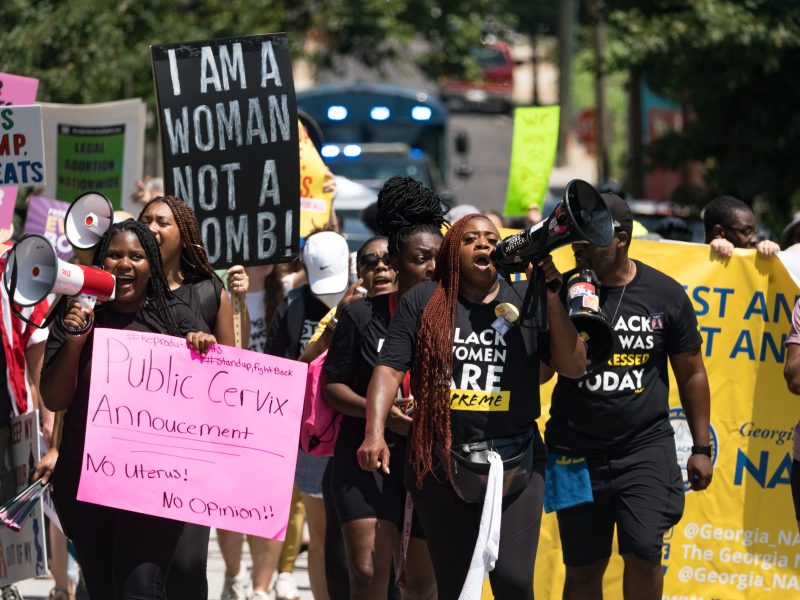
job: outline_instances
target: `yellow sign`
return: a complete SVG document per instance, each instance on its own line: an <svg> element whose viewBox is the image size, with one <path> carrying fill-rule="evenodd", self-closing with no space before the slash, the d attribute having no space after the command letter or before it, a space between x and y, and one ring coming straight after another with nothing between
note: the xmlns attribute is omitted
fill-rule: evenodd
<svg viewBox="0 0 800 600"><path fill-rule="evenodd" d="M508 412L510 404L510 395L509 391L480 391L457 389L451 389L451 410L479 411L486 412Z"/></svg>
<svg viewBox="0 0 800 600"><path fill-rule="evenodd" d="M559 119L559 106L547 106L545 107L523 107L514 109L514 124L508 188L503 215L524 215L532 204L541 207L548 188L548 184L555 157L558 139Z"/></svg>
<svg viewBox="0 0 800 600"><path fill-rule="evenodd" d="M709 246L635 240L631 247L631 256L673 277L687 289L703 335L703 353L711 390L711 420L715 467L713 482L707 492L687 492L683 519L666 534L663 552L664 598L725 599L800 598L800 541L790 491L792 428L800 416L800 399L788 393L782 374L784 355L783 341L789 330L792 308L800 293L779 258L760 259L753 250L736 250L730 261L710 260ZM538 600L561 599L564 574L556 516L544 514L535 572L535 595ZM675 381L671 374L670 419L675 431L679 462L684 469L693 442L678 397ZM604 598L622 598L622 562L615 549L605 577ZM558 250L555 262L563 272L574 265L569 247ZM542 388L542 430L546 422L553 382ZM487 581L483 598L492 598Z"/></svg>
<svg viewBox="0 0 800 600"><path fill-rule="evenodd" d="M306 237L316 229L322 229L327 225L330 218L332 195L323 191L325 180L325 174L330 172L317 151L303 124L299 121L298 125L299 137L301 206L300 213L300 237Z"/></svg>

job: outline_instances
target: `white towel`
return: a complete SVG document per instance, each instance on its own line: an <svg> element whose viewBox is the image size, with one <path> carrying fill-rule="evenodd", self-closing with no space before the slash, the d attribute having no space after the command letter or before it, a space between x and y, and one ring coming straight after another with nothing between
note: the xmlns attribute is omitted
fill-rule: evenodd
<svg viewBox="0 0 800 600"><path fill-rule="evenodd" d="M478 535L469 570L459 600L480 600L482 593L483 581L487 573L493 569L498 558L503 494L503 464L499 454L490 450L488 457L490 468L488 476L487 488L482 510Z"/></svg>

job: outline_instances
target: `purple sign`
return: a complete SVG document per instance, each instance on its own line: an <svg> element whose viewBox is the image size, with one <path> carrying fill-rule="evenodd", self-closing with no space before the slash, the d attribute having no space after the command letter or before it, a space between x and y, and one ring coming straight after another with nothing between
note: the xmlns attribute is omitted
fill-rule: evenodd
<svg viewBox="0 0 800 600"><path fill-rule="evenodd" d="M74 256L74 252L65 235L64 219L70 204L56 200L38 196L30 196L26 221L24 227L24 233L33 233L42 235L50 241L54 247L59 258L68 261Z"/></svg>

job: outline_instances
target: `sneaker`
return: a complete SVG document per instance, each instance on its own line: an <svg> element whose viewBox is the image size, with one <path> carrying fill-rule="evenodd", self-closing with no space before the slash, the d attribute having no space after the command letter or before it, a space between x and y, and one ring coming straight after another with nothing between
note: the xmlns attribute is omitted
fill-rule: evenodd
<svg viewBox="0 0 800 600"><path fill-rule="evenodd" d="M220 600L246 600L248 596L247 591L248 580L246 576L241 573L232 578L226 572L223 588L221 593Z"/></svg>
<svg viewBox="0 0 800 600"><path fill-rule="evenodd" d="M268 593L262 590L254 590L247 600L274 600L274 596L272 593Z"/></svg>
<svg viewBox="0 0 800 600"><path fill-rule="evenodd" d="M275 591L276 600L299 600L299 591L293 577L293 574L289 572L283 572L278 575L276 580L274 589Z"/></svg>

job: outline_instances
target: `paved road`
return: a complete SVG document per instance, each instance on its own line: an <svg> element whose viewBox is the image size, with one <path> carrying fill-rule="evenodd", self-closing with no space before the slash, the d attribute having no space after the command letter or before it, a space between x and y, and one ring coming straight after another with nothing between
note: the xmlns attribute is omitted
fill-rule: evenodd
<svg viewBox="0 0 800 600"><path fill-rule="evenodd" d="M459 204L471 204L482 210L495 210L502 212L508 180L508 170L510 161L513 124L509 115L459 113L452 117L449 129L451 156L451 189ZM461 181L454 175L458 164L458 157L453 151L453 139L458 131L464 131L469 137L469 150L468 161L473 170L471 177Z"/></svg>
<svg viewBox="0 0 800 600"><path fill-rule="evenodd" d="M458 180L454 175L459 161L453 151L451 162L451 189L459 204L471 204L482 210L495 210L502 213L508 182L508 170L510 165L513 124L511 116L507 115L469 113L459 113L452 116L449 130L450 148L453 149L453 139L458 131L463 131L468 134L470 142L469 163L473 169L473 175L465 180ZM571 180L577 178L594 182L596 168L594 158L586 154L585 149L574 141L570 140L567 147L567 166L552 168L550 179L550 188L562 188Z"/></svg>
<svg viewBox="0 0 800 600"><path fill-rule="evenodd" d="M224 566L215 535L212 529L212 536L209 547L208 575L209 587L209 600L218 600L224 582ZM26 600L46 600L49 593L53 586L53 581L49 579L31 579L18 584L18 589ZM307 553L303 552L298 558L295 569L295 579L300 592L300 600L314 600L310 590L307 569ZM245 551L242 564L249 566L250 562L249 553L245 544Z"/></svg>

